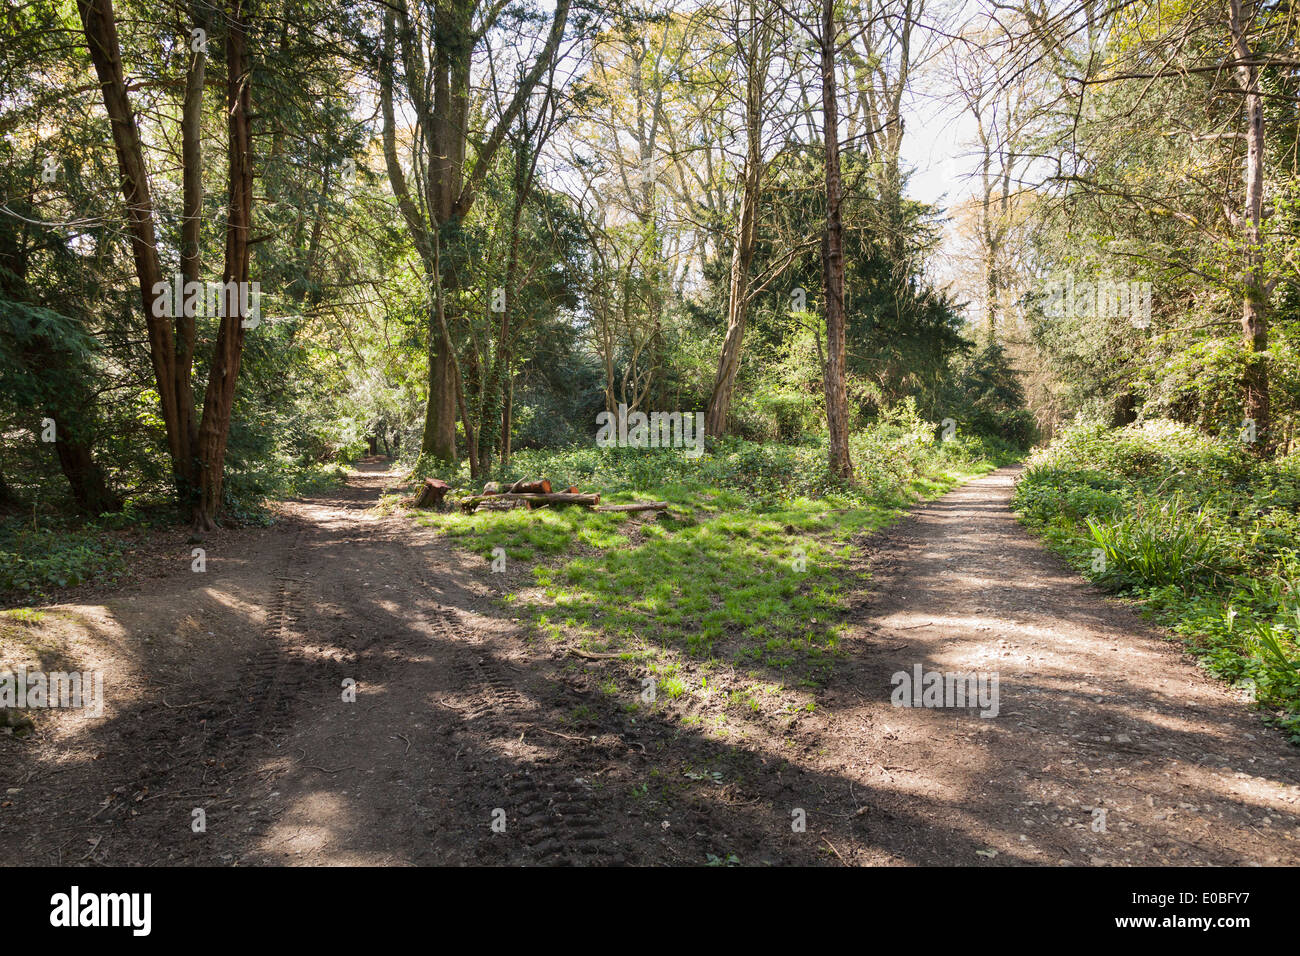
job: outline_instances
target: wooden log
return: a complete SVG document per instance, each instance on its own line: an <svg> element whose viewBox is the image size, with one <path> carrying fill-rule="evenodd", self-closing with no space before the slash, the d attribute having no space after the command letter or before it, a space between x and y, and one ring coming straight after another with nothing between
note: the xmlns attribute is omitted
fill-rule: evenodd
<svg viewBox="0 0 1300 956"><path fill-rule="evenodd" d="M549 494L553 491L550 481L544 478L536 481L527 481L523 479L518 480L507 489L505 493L522 494L520 493L541 494Z"/></svg>
<svg viewBox="0 0 1300 956"><path fill-rule="evenodd" d="M511 510L527 506L527 502L516 500L501 500L500 496L496 495L480 501L474 508L473 511L494 510Z"/></svg>
<svg viewBox="0 0 1300 956"><path fill-rule="evenodd" d="M531 505L578 505L592 508L600 503L600 494L540 493L514 493L506 492L497 495L483 496L474 496L461 500L460 505L464 511L471 511L481 502L485 500L499 501L504 500L524 501Z"/></svg>
<svg viewBox="0 0 1300 956"><path fill-rule="evenodd" d="M444 503L443 499L450 488L448 484L438 479L428 478L414 500L414 506L418 508L434 508L441 509Z"/></svg>
<svg viewBox="0 0 1300 956"><path fill-rule="evenodd" d="M669 507L669 502L638 502L634 503L617 505L606 505L592 508L592 510L602 512L636 512L654 510L663 510Z"/></svg>
<svg viewBox="0 0 1300 956"><path fill-rule="evenodd" d="M531 494L523 496L525 500L537 504L563 505L570 504L593 507L599 504L601 498L600 494L590 494L568 493L559 493Z"/></svg>
<svg viewBox="0 0 1300 956"><path fill-rule="evenodd" d="M499 482L492 481L485 483L480 496L497 495L511 493L524 493L547 494L552 492L552 484L545 478L533 481L519 479L508 487L502 487ZM576 492L576 487L569 490Z"/></svg>

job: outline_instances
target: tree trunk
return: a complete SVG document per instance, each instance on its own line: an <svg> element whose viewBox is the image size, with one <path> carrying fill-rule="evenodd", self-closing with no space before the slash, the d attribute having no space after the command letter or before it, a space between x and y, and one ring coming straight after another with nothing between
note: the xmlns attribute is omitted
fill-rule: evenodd
<svg viewBox="0 0 1300 956"><path fill-rule="evenodd" d="M111 125L126 211L128 231L144 308L151 358L175 481L180 488L191 478L191 467L183 436L189 433L192 409L179 403L176 386L178 375L175 343L170 317L154 315L155 289L162 280L151 198L139 131L128 98L112 0L77 0L78 11Z"/></svg>
<svg viewBox="0 0 1300 956"><path fill-rule="evenodd" d="M528 140L528 129L525 116L521 122L520 145L514 156L515 187L503 289L504 299L496 340L496 354L490 358L491 365L480 411L479 437L481 442L479 453L485 474L491 472L491 460L495 447L502 451L503 464L507 445L493 430L509 428L504 392L508 387L511 357L511 321L517 296L521 220L525 201L531 189L537 154L533 155L525 169L525 151Z"/></svg>
<svg viewBox="0 0 1300 956"><path fill-rule="evenodd" d="M201 283L201 231L203 198L201 134L206 52L192 50L182 111L182 169L183 191L182 227L180 255L181 274L185 283ZM184 309L176 309L177 355L174 374L177 407L179 416L178 435L183 463L178 489L183 506L193 510L198 492L197 482L199 466L196 454L198 439L195 425L192 369L196 340L196 318Z"/></svg>
<svg viewBox="0 0 1300 956"><path fill-rule="evenodd" d="M842 189L838 137L838 111L835 60L836 33L834 17L834 0L823 0L822 11L821 54L827 205L825 231L822 247L823 279L826 303L827 359L824 381L829 438L828 457L831 474L840 480L852 481L853 473L848 444L848 416L846 374L846 336L844 306L844 276L841 210Z"/></svg>
<svg viewBox="0 0 1300 956"><path fill-rule="evenodd" d="M1265 456L1271 451L1273 443L1268 373L1266 358L1268 346L1268 324L1267 313L1271 289L1264 276L1265 263L1261 245L1262 237L1264 174L1264 113L1257 66L1242 64L1235 68L1240 89L1245 93L1244 104L1247 121L1246 135L1245 198L1242 220L1245 248L1242 278L1243 290L1243 307L1241 323L1245 345L1250 354L1243 375L1243 404L1245 417L1253 421L1255 441L1251 449L1256 455ZM1247 61L1253 58L1246 38L1247 26L1243 20L1242 0L1229 0L1229 22L1234 53L1239 61Z"/></svg>
<svg viewBox="0 0 1300 956"><path fill-rule="evenodd" d="M444 462L455 463L458 459L455 441L456 401L450 354L444 342L437 315L431 310L429 329L429 351L425 424L420 452Z"/></svg>
<svg viewBox="0 0 1300 956"><path fill-rule="evenodd" d="M756 201L756 183L747 173L732 257L728 307L728 323L706 416L706 436L718 438L725 434L729 412L740 362L742 341L747 318L750 272L754 250L754 220Z"/></svg>
<svg viewBox="0 0 1300 956"><path fill-rule="evenodd" d="M986 300L985 307L986 345L991 346L997 343L997 313L999 302L999 287L996 262L995 261L996 252L991 250L986 245L985 260L985 292Z"/></svg>
<svg viewBox="0 0 1300 956"><path fill-rule="evenodd" d="M747 143L741 200L733 248L729 289L727 328L706 416L706 435L717 439L725 434L738 371L749 303L750 274L754 253L758 196L762 174L762 112L767 60L767 23L760 25L755 7L750 5L748 47L745 52L746 68L746 131Z"/></svg>
<svg viewBox="0 0 1300 956"><path fill-rule="evenodd" d="M55 447L60 466L69 483L73 498L79 510L91 516L120 511L122 507L121 499L109 488L101 466L93 459L90 446L73 433L67 423L51 413L55 420Z"/></svg>
<svg viewBox="0 0 1300 956"><path fill-rule="evenodd" d="M514 374L507 369L505 394L503 403L501 445L501 464L503 470L507 468L510 462L513 395L514 389Z"/></svg>
<svg viewBox="0 0 1300 956"><path fill-rule="evenodd" d="M439 235L435 232L434 255L434 308L444 355L449 356L450 372L447 378L451 387L454 404L452 409L458 409L466 432L466 444L471 476L476 478L481 474L478 453L478 440L474 423L468 413L463 381L458 360L455 353L446 319L441 277L442 273ZM455 415L450 420L454 429Z"/></svg>
<svg viewBox="0 0 1300 956"><path fill-rule="evenodd" d="M243 342L244 294L228 295L211 363L202 420L194 432L191 374L195 332L193 318L177 307L175 318L156 314L157 288L163 285L151 200L139 132L128 99L111 0L78 0L78 9L111 123L128 219L128 226L149 334L150 350L177 488L192 507L194 527L210 530L220 509L225 451ZM233 0L227 39L227 110L229 133L229 193L224 284L244 290L248 281L252 191L250 94L242 0ZM182 269L187 279L199 280L199 219L202 209L200 133L204 62L200 53L191 60L182 112L183 198ZM174 319L180 337L179 348L171 323Z"/></svg>
<svg viewBox="0 0 1300 956"><path fill-rule="evenodd" d="M242 0L233 0L227 39L227 92L229 197L227 207L226 255L222 281L226 288L246 288L250 271L249 233L251 222L253 176L251 148L251 78L247 63L246 40ZM197 448L200 470L200 493L194 507L193 523L196 530L211 530L221 510L225 454L244 340L245 296L241 294L228 298L219 327L206 392Z"/></svg>

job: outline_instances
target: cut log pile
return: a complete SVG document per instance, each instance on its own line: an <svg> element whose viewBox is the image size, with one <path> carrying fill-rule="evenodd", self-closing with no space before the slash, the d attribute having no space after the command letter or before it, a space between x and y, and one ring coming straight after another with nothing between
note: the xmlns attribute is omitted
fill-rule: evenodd
<svg viewBox="0 0 1300 956"><path fill-rule="evenodd" d="M519 480L506 487L496 482L487 482L480 494L461 499L458 503L460 508L467 513L479 510L500 510L522 507L532 510L552 506L581 506L595 511L620 512L660 511L668 508L668 502L641 502L618 505L600 505L601 496L597 493L581 493L576 486L570 486L564 491L554 491L550 481L544 478L536 480Z"/></svg>

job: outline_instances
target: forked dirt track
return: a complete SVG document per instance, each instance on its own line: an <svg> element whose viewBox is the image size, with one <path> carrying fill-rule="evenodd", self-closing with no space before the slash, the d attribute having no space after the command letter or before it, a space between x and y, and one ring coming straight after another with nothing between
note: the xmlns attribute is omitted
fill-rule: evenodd
<svg viewBox="0 0 1300 956"><path fill-rule="evenodd" d="M61 713L45 717L31 737L0 737L0 859L12 864L693 864L734 859L743 864L1294 864L1300 861L1300 752L1264 726L1232 692L1206 677L1126 606L1094 590L1024 533L1006 507L1015 471L1004 469L964 486L861 544L861 567L872 579L854 599L843 661L809 715L758 713L736 732L716 733L696 702L632 711L641 673L634 664L578 658L511 622L486 563L403 517L377 517L370 509L390 476L369 465L337 493L290 503L276 527L224 533L207 542L207 571L191 573L188 545L175 547L175 572L89 604L55 606L46 636L66 648L68 668L104 670L108 707L99 721ZM922 669L999 675L999 711L893 707L891 676ZM356 681L356 702L343 700L347 680Z"/></svg>

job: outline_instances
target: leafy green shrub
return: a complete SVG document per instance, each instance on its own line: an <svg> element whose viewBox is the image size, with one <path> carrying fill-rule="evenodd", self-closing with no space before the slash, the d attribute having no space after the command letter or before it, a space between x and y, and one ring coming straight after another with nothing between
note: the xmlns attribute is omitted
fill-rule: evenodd
<svg viewBox="0 0 1300 956"><path fill-rule="evenodd" d="M1123 497L1104 485L1110 483L1099 473L1086 470L1071 470L1039 465L1026 468L1017 487L1016 506L1027 523L1033 526L1043 526L1060 519L1076 522L1095 516L1107 517L1116 513L1123 506Z"/></svg>
<svg viewBox="0 0 1300 956"><path fill-rule="evenodd" d="M737 434L750 440L784 442L799 442L808 434L815 433L821 425L822 405L818 395L789 388L759 390L750 395L738 397L733 410Z"/></svg>
<svg viewBox="0 0 1300 956"><path fill-rule="evenodd" d="M120 548L103 533L95 530L78 531L66 529L37 530L10 527L0 530L0 593L15 593L24 597L44 597L50 589L78 586L89 582L112 583L126 570Z"/></svg>
<svg viewBox="0 0 1300 956"><path fill-rule="evenodd" d="M1233 568L1231 557L1222 552L1206 511L1192 509L1177 497L1153 507L1144 506L1109 519L1087 516L1084 520L1094 541L1104 555L1104 570L1100 572L1100 579L1123 587L1146 587L1177 584L1189 587L1223 577Z"/></svg>
<svg viewBox="0 0 1300 956"><path fill-rule="evenodd" d="M303 463L281 456L273 456L259 466L228 472L223 487L223 519L242 525L268 525L271 520L265 504L268 498L284 498L311 495L336 487L346 479L346 472L340 464Z"/></svg>

